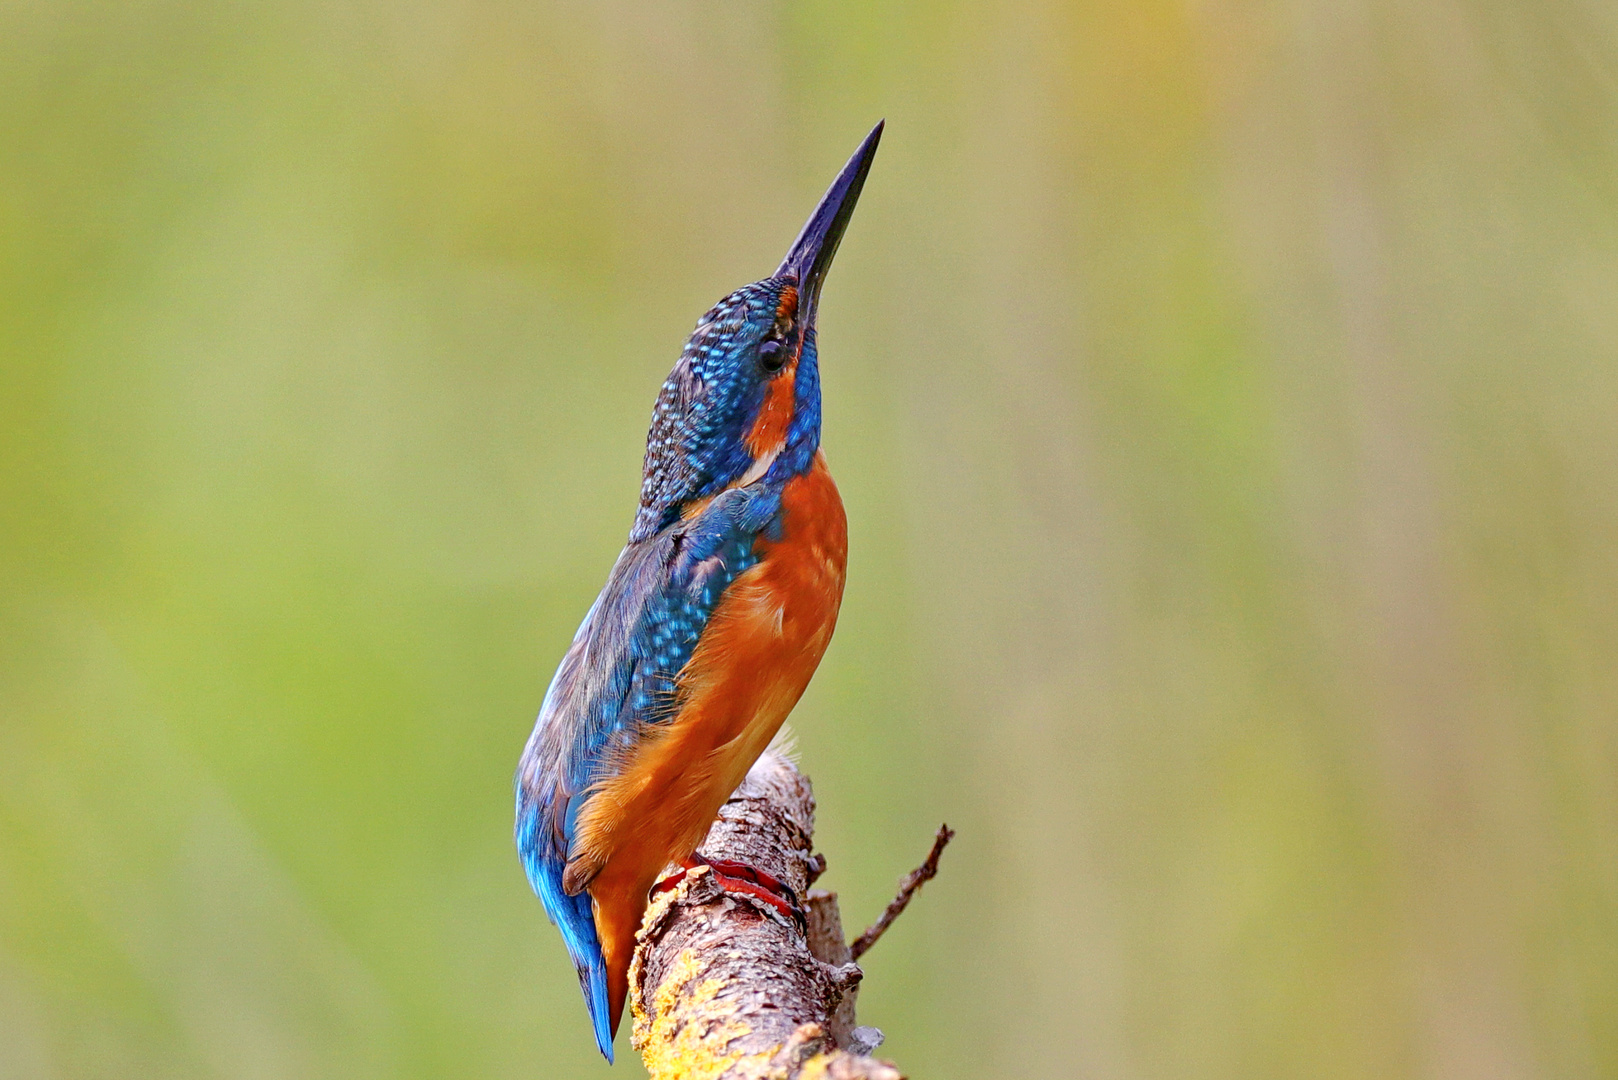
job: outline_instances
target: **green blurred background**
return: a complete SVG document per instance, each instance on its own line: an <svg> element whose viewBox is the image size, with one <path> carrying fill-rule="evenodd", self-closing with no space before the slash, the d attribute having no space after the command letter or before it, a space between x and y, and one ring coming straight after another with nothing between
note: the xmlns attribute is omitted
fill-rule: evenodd
<svg viewBox="0 0 1618 1080"><path fill-rule="evenodd" d="M961 830L940 877L870 957L861 1013L916 1078L1618 1077L1618 8L1594 0L1004 3L8 2L0 10L0 1075L8 1079L637 1076L596 1059L573 976L510 848L510 774L552 669L625 537L652 397L699 312L774 266L826 183L875 118L890 126L822 309L827 449L850 511L852 556L841 628L793 723L821 798L820 837L850 925L872 918L943 819Z"/></svg>

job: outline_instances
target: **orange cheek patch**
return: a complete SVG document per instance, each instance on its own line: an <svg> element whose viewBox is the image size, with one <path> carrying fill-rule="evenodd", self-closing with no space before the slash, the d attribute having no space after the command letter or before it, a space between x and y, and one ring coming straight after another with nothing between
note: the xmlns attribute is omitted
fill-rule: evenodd
<svg viewBox="0 0 1618 1080"><path fill-rule="evenodd" d="M782 289L776 313L776 319L778 323L788 323L795 317L798 303L798 293L796 287L788 285Z"/></svg>
<svg viewBox="0 0 1618 1080"><path fill-rule="evenodd" d="M775 376L766 390L765 397L755 421L745 439L746 445L757 461L782 448L794 412L796 359ZM784 335L796 316L799 296L796 286L788 285L783 287L778 302L776 313L777 335Z"/></svg>
<svg viewBox="0 0 1618 1080"><path fill-rule="evenodd" d="M796 361L794 361L773 378L767 389L757 417L745 440L749 450L756 459L779 449L783 445L794 411Z"/></svg>

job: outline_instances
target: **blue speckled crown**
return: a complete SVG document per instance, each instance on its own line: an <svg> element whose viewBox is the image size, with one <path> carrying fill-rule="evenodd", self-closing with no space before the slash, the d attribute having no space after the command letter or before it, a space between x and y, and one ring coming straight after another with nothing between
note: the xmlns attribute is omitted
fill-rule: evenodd
<svg viewBox="0 0 1618 1080"><path fill-rule="evenodd" d="M736 290L709 310L701 319L656 399L646 449L639 510L629 539L643 540L673 522L685 502L714 494L744 475L753 462L743 438L763 399L768 380L760 377L757 362L758 345L791 333L791 324L780 325L777 315L782 294L792 283L773 277Z"/></svg>

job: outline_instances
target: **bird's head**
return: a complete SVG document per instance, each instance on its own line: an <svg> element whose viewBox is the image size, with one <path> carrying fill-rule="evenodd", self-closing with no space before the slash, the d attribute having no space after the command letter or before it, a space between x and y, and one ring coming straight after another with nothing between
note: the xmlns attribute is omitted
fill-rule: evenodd
<svg viewBox="0 0 1618 1080"><path fill-rule="evenodd" d="M646 539L679 518L687 509L727 489L764 480L782 480L809 468L820 438L820 394L815 329L820 290L873 160L883 125L876 125L830 187L779 268L770 277L732 292L702 317L658 396L647 441L640 506L630 540Z"/></svg>

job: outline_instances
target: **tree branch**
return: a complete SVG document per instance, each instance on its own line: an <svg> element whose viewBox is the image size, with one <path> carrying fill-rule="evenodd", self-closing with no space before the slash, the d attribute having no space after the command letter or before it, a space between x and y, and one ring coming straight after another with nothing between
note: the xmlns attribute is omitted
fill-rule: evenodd
<svg viewBox="0 0 1618 1080"><path fill-rule="evenodd" d="M905 909L923 884L936 876L941 855L956 833L945 824L941 824L936 834L932 848L923 863L901 881L900 890L875 923L868 927L850 947L850 959L856 961L870 949Z"/></svg>
<svg viewBox="0 0 1618 1080"><path fill-rule="evenodd" d="M836 895L808 888L825 863L811 852L815 805L809 781L781 756L766 752L724 808L701 848L703 855L748 864L789 885L804 902L806 933L763 901L723 892L704 867L688 873L676 888L654 899L643 923L630 976L634 1044L654 1080L904 1080L894 1065L867 1056L881 1041L880 1031L855 1026L855 997L862 974L844 941Z"/></svg>

